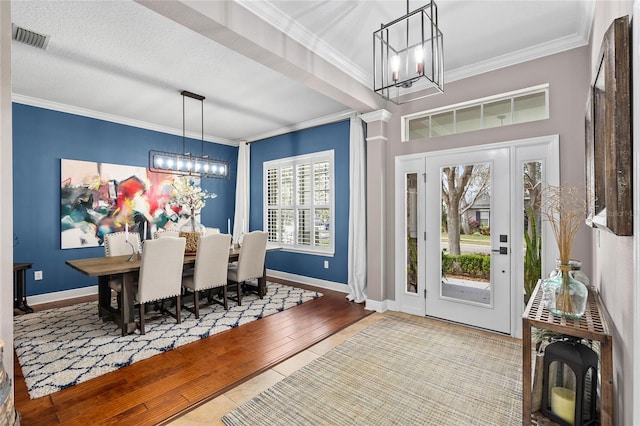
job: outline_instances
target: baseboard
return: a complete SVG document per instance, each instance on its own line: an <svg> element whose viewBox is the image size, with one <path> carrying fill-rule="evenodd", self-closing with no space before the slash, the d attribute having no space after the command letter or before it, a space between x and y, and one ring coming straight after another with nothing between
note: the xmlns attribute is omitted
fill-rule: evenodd
<svg viewBox="0 0 640 426"><path fill-rule="evenodd" d="M96 295L98 294L98 285L86 287L44 294L31 296L26 297L29 305L36 305L81 297Z"/></svg>
<svg viewBox="0 0 640 426"><path fill-rule="evenodd" d="M349 288L347 284L338 283L325 280L293 274L276 270L267 269L267 276L300 283L314 286L340 292L347 294L349 293Z"/></svg>
<svg viewBox="0 0 640 426"><path fill-rule="evenodd" d="M369 310L373 310L377 312L384 312L390 309L389 305L389 301L386 300L382 301L377 301L369 299L367 299L365 303L365 309Z"/></svg>

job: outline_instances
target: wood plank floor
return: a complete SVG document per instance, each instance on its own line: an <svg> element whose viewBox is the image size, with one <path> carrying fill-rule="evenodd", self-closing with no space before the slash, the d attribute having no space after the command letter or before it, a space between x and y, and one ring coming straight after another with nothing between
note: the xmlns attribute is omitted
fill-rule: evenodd
<svg viewBox="0 0 640 426"><path fill-rule="evenodd" d="M103 424L150 425L161 424L221 394L370 314L363 305L347 301L342 293L270 278L270 281L293 285L322 292L325 296L284 311L175 349L61 391L33 400L29 398L17 357L15 361L15 405L21 416L23 426L40 425L94 425Z"/></svg>

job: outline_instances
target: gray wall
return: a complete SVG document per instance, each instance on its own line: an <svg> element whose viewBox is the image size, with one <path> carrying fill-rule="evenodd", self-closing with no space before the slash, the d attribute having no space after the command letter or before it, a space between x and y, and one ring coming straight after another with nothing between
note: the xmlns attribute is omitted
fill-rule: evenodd
<svg viewBox="0 0 640 426"><path fill-rule="evenodd" d="M382 300L393 300L395 291L394 246L394 162L396 156L452 148L457 148L557 134L560 140L561 183L584 185L584 116L590 76L589 48L583 47L505 68L470 78L445 84L445 93L392 108L388 106L393 115L388 124L386 148L386 177L385 181L386 207L386 231L385 238L388 249L385 265L385 274L381 290ZM537 85L549 83L550 118L546 120L404 143L400 142L401 126L401 115L454 104ZM586 226L579 232L573 247L572 257L584 261L583 265L588 276L593 272L589 261L592 257L590 232Z"/></svg>

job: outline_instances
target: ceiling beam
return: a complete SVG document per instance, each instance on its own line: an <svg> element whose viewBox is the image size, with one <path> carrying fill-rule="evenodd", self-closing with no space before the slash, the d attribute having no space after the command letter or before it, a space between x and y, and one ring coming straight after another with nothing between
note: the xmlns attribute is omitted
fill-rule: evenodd
<svg viewBox="0 0 640 426"><path fill-rule="evenodd" d="M251 59L268 67L358 112L367 112L385 107L385 101L368 88L338 68L235 2L231 1L171 1L137 0L138 3L159 14Z"/></svg>

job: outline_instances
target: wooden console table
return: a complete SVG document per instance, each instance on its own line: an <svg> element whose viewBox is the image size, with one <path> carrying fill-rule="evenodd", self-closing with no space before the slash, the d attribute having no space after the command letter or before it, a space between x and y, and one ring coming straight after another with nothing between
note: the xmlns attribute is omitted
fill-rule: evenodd
<svg viewBox="0 0 640 426"><path fill-rule="evenodd" d="M550 313L542 304L541 280L539 281L528 303L522 318L523 324L522 331L523 345L523 425L546 425L555 424L543 415L540 411L532 412L532 366L531 327L545 329L567 335L600 342L600 373L601 379L599 420L602 426L614 425L613 403L612 338L609 329L606 313L602 305L598 294L590 291L588 297L585 313L580 319L569 319L557 317Z"/></svg>

